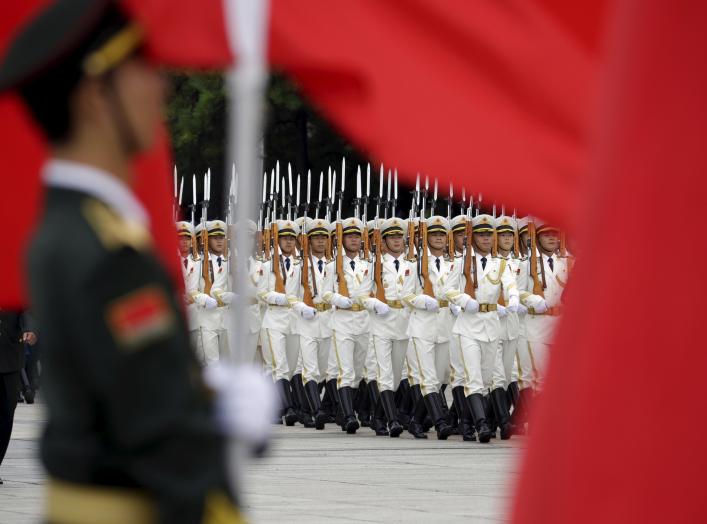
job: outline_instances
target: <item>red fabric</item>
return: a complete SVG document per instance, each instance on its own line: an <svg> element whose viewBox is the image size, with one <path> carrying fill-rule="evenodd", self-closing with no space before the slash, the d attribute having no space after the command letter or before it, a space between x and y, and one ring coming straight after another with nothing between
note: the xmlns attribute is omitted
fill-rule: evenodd
<svg viewBox="0 0 707 524"><path fill-rule="evenodd" d="M584 165L585 126L592 102L594 66L587 43L561 24L567 12L547 14L540 3L518 0L492 2L477 0L450 0L443 2L420 0L333 2L326 0L302 2L275 0L272 7L271 61L295 78L304 91L349 139L377 159L397 167L410 182L418 171L439 177L443 189L450 180L464 180L468 191L483 192L487 202L494 198L510 206L541 211L544 217L558 224L565 223L576 203L577 183ZM585 2L584 8L590 12L595 8Z"/></svg>
<svg viewBox="0 0 707 524"><path fill-rule="evenodd" d="M704 261L707 257L707 246L701 237L705 191L707 119L707 4L701 0L629 0L620 4L607 48L608 59L590 169L578 219L581 228L578 240L587 247L573 277L572 294L553 354L544 395L534 418L534 428L516 495L515 524L694 522L703 521L707 512L703 478L707 465L704 379L701 372L707 368L707 353L700 328L704 320Z"/></svg>

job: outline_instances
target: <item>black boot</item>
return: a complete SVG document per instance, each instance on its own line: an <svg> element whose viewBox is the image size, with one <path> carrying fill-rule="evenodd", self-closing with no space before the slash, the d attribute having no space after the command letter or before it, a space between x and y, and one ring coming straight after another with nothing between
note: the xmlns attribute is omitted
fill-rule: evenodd
<svg viewBox="0 0 707 524"><path fill-rule="evenodd" d="M476 441L476 437L473 423L464 394L464 386L457 386L452 389L452 393L454 400L454 404L458 412L459 420L459 431L462 436L464 441Z"/></svg>
<svg viewBox="0 0 707 524"><path fill-rule="evenodd" d="M324 395L322 401L322 410L326 413L327 417L326 422L329 423L334 423L336 414L337 403L331 394L329 388L327 388L328 381L325 381L319 384L320 388L324 390ZM335 390L335 383L331 381L334 385Z"/></svg>
<svg viewBox="0 0 707 524"><path fill-rule="evenodd" d="M519 434L523 433L523 410L522 401L520 398L520 394L517 382L511 382L508 386L507 390L509 400L510 398L509 406L513 406L510 422L514 429L514 433Z"/></svg>
<svg viewBox="0 0 707 524"><path fill-rule="evenodd" d="M325 386L331 400L334 406L334 422L343 428L343 413L339 396L338 391L337 384L335 380L328 380Z"/></svg>
<svg viewBox="0 0 707 524"><path fill-rule="evenodd" d="M483 395L476 393L466 397L468 407L477 431L479 442L484 443L489 443L491 436L491 432L486 423L486 415L484 409Z"/></svg>
<svg viewBox="0 0 707 524"><path fill-rule="evenodd" d="M506 402L506 392L502 386L493 390L490 395L492 403L500 429L500 435L502 440L506 440L510 439L513 433L513 428L510 422L510 416Z"/></svg>
<svg viewBox="0 0 707 524"><path fill-rule="evenodd" d="M317 430L322 430L325 428L325 424L327 420L327 415L322 408L322 404L320 398L320 394L318 386L316 382L310 379L305 385L305 389L307 398L311 411L314 415L314 425Z"/></svg>
<svg viewBox="0 0 707 524"><path fill-rule="evenodd" d="M286 379L277 380L278 390L280 395L285 423L288 426L294 426L298 418L296 413L293 408L293 403L292 394L290 386L290 382Z"/></svg>
<svg viewBox="0 0 707 524"><path fill-rule="evenodd" d="M495 415L495 411L491 400L490 395L484 395L483 398L484 410L486 414L486 419L488 428L491 432L491 438L496 438L497 426L497 421Z"/></svg>
<svg viewBox="0 0 707 524"><path fill-rule="evenodd" d="M370 427L372 408L365 380L360 380L358 387L354 392L354 407L361 425L361 427Z"/></svg>
<svg viewBox="0 0 707 524"><path fill-rule="evenodd" d="M412 398L411 390L408 379L402 379L396 392L396 402L398 417L399 421L405 430L407 430L410 421L412 410Z"/></svg>
<svg viewBox="0 0 707 524"><path fill-rule="evenodd" d="M519 393L519 403L521 407L522 411L521 415L521 419L516 427L520 427L525 428L526 423L528 423L528 427L525 431L527 434L529 431L529 415L531 411L534 400L534 392L531 386L523 389Z"/></svg>
<svg viewBox="0 0 707 524"><path fill-rule="evenodd" d="M438 440L446 440L453 431L447 422L443 413L442 400L439 393L434 392L426 395L423 399L427 408L428 413L435 425Z"/></svg>
<svg viewBox="0 0 707 524"><path fill-rule="evenodd" d="M305 428L313 428L315 425L305 391L301 374L296 374L292 376L291 384L295 399L296 411L298 414L298 420L302 423Z"/></svg>
<svg viewBox="0 0 707 524"><path fill-rule="evenodd" d="M425 403L422 399L420 393L420 398L415 405L413 415L410 420L408 431L411 434L417 439L427 439L426 431L425 433L422 423L426 416L427 410ZM413 392L416 387L419 393L419 386L413 386Z"/></svg>
<svg viewBox="0 0 707 524"><path fill-rule="evenodd" d="M343 422L342 429L346 431L349 434L355 434L357 429L360 427L353 410L353 389L349 387L341 387L338 391L343 418Z"/></svg>
<svg viewBox="0 0 707 524"><path fill-rule="evenodd" d="M379 404L381 404L387 418L390 437L399 437L403 430L403 427L397 419L397 411L394 400L394 392L387 390L380 393L380 399Z"/></svg>
<svg viewBox="0 0 707 524"><path fill-rule="evenodd" d="M367 384L368 396L369 396L372 416L370 426L376 434L378 436L388 436L388 432L385 415L380 399L380 394L377 381L373 380Z"/></svg>

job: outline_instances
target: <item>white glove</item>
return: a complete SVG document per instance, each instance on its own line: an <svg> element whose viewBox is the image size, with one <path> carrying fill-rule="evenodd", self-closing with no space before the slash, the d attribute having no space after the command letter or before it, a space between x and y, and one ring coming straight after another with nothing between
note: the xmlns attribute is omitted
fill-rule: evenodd
<svg viewBox="0 0 707 524"><path fill-rule="evenodd" d="M194 300L197 305L209 310L216 308L218 305L217 301L213 298L203 293L199 293L194 299Z"/></svg>
<svg viewBox="0 0 707 524"><path fill-rule="evenodd" d="M220 296L221 301L225 304L230 304L235 300L237 300L238 295L235 294L231 292L223 292Z"/></svg>
<svg viewBox="0 0 707 524"><path fill-rule="evenodd" d="M520 305L518 297L514 295L509 298L508 304L507 308L509 312L513 313L517 313L519 309L519 305Z"/></svg>
<svg viewBox="0 0 707 524"><path fill-rule="evenodd" d="M275 292L271 292L270 297L272 301L275 305L282 306L287 306L289 305L289 301L286 294Z"/></svg>
<svg viewBox="0 0 707 524"><path fill-rule="evenodd" d="M453 303L450 303L449 305L450 311L454 317L456 317L460 314L461 310L461 307Z"/></svg>
<svg viewBox="0 0 707 524"><path fill-rule="evenodd" d="M298 313L306 320L310 320L314 318L316 314L316 309L307 305L303 302L297 302L293 305L293 309Z"/></svg>
<svg viewBox="0 0 707 524"><path fill-rule="evenodd" d="M470 296L464 305L463 308L466 313L477 313L479 310L479 304L477 300L471 297Z"/></svg>
<svg viewBox="0 0 707 524"><path fill-rule="evenodd" d="M527 307L522 304L519 304L518 309L518 313L522 315L529 313Z"/></svg>
<svg viewBox="0 0 707 524"><path fill-rule="evenodd" d="M542 296L533 294L528 296L527 296L525 300L525 305L528 307L536 308L540 302L544 301L544 298Z"/></svg>
<svg viewBox="0 0 707 524"><path fill-rule="evenodd" d="M389 305L377 299L373 298L372 300L374 301L373 305L375 313L380 316L384 316L388 314L391 310Z"/></svg>
<svg viewBox="0 0 707 524"><path fill-rule="evenodd" d="M503 318L507 316L508 314L507 308L504 306L499 304L498 306L497 304L497 311L499 318Z"/></svg>
<svg viewBox="0 0 707 524"><path fill-rule="evenodd" d="M541 298L541 300L534 307L535 313L541 314L547 311L549 309L545 300Z"/></svg>
<svg viewBox="0 0 707 524"><path fill-rule="evenodd" d="M263 448L267 442L272 426L271 422L275 417L279 403L272 380L265 377L260 369L250 365L235 366L217 363L205 368L204 373L205 383L216 391L215 408L215 417L219 428L226 435L250 443L256 448Z"/></svg>
<svg viewBox="0 0 707 524"><path fill-rule="evenodd" d="M350 309L353 305L353 301L349 298L337 293L334 293L330 302L338 308L345 309Z"/></svg>
<svg viewBox="0 0 707 524"><path fill-rule="evenodd" d="M425 303L425 308L429 311L434 312L439 311L439 304L436 298L423 294L422 296L424 297Z"/></svg>

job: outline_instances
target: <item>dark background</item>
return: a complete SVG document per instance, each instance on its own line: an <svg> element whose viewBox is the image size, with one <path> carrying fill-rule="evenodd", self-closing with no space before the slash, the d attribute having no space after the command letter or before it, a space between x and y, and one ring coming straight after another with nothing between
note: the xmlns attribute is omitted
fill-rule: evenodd
<svg viewBox="0 0 707 524"><path fill-rule="evenodd" d="M307 170L312 172L311 201L318 200L319 172L325 173L323 194L326 199L327 173L330 167L340 173L343 156L346 158L346 191L343 202L343 217L352 214L356 185L356 171L360 164L362 172L362 188L365 193L367 163L371 162L371 194L378 196L380 164L365 153L356 149L331 127L325 119L299 93L296 86L283 75L275 74L270 76L265 103L266 113L263 146L263 165L269 176L277 161L280 160L280 177L287 179L287 163L292 163L293 183L296 187L296 174L301 173L301 202L305 201ZM190 210L186 205L192 202L192 174L197 174L198 202L202 199L204 173L210 168L212 176L209 219L225 217L226 189L223 182L230 183L231 167L226 165L226 137L228 102L224 88L224 78L219 74L171 75L172 88L168 108L168 122L171 133L175 160L179 177L185 176L182 213L186 219L190 219ZM399 182L398 216L407 217L409 213L412 188ZM447 203L439 200L436 213L447 215ZM374 208L369 203L368 219L374 218ZM262 173L258 173L258 188L262 187ZM387 179L384 183L384 196L387 190ZM196 221L200 219L200 212L196 212ZM440 188L440 196L447 193Z"/></svg>

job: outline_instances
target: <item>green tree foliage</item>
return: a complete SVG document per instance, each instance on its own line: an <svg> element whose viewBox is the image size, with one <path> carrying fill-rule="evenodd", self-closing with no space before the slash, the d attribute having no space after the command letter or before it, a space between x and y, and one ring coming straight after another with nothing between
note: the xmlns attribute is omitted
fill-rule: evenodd
<svg viewBox="0 0 707 524"><path fill-rule="evenodd" d="M340 171L342 156L347 159L347 194L344 201L349 204L355 190L355 174L357 166L361 165L365 176L366 157L340 136L300 94L296 86L283 75L273 74L270 79L265 100L265 127L263 137L263 169L269 173L280 160L281 174L287 174L287 162L292 163L293 171L304 176L311 169L313 177L312 201L317 198L317 186L320 170L326 175L329 166ZM228 101L224 87L224 79L220 73L203 74L175 74L171 76L172 89L168 107L168 119L175 159L179 174L187 176L184 193L184 203L191 203L191 174L197 174L197 190L200 201L203 175L209 167L212 173L212 205L209 213L210 217L223 216L221 200L225 196L222 184L224 171L230 175L230 170L226 165L226 140ZM377 194L378 168L377 164L372 167L372 186ZM408 196L401 186L400 196L402 201ZM304 194L306 177L301 188ZM351 206L345 205L345 211Z"/></svg>

